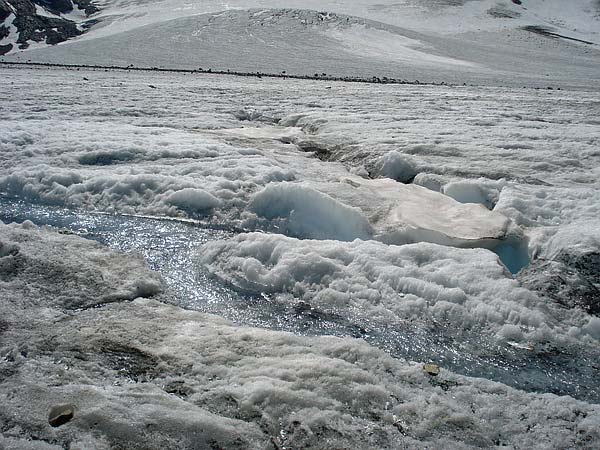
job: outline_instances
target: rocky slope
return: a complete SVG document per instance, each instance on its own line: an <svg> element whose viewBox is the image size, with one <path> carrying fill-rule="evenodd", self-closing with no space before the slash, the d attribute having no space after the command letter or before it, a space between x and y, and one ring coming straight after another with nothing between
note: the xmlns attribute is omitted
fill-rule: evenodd
<svg viewBox="0 0 600 450"><path fill-rule="evenodd" d="M87 19L99 10L92 0L0 0L0 55L3 55L17 48L26 49L33 43L44 43L52 45L62 42L70 38L80 35L94 23L94 19Z"/></svg>

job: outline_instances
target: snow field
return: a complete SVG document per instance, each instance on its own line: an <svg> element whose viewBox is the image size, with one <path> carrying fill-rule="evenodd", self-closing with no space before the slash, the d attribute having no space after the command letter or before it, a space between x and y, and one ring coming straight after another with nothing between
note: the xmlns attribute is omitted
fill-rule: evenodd
<svg viewBox="0 0 600 450"><path fill-rule="evenodd" d="M385 180L364 180L352 176L345 167L363 176L387 176L407 182L415 174L413 192L421 185L462 202L479 203L502 214L524 228L527 236L543 227L548 238L560 225L596 219L599 202L596 176L598 131L592 123L597 108L594 92L549 92L469 88L366 86L347 84L290 83L280 80L215 79L209 76L157 75L86 72L87 82L76 72L26 71L30 81L8 70L3 80L8 95L0 142L2 151L0 191L34 201L119 212L161 215L202 215L252 228L263 222L249 206L258 197L289 189L311 194L343 208L359 208L363 217L353 221L360 230L347 234L346 240L365 235L365 219L377 237L397 228L398 220L387 224L395 190L385 199ZM308 142L334 162L324 163L298 151ZM40 90L44 80L52 80L60 94ZM269 183L286 181L304 186L268 187ZM482 237L501 237L503 233L484 230ZM308 230L296 229L297 236L316 237ZM113 106L90 106L89 99L97 97L99 104ZM389 242L412 242L405 235ZM292 219L310 216L294 212ZM439 237L422 239L443 243ZM292 207L299 206L298 193ZM147 87L154 82L159 89Z"/></svg>
<svg viewBox="0 0 600 450"><path fill-rule="evenodd" d="M389 243L431 242L462 246L498 247L498 239L509 238L517 248L531 241L530 256L538 255L547 240L564 224L595 220L598 211L597 152L594 148L600 137L592 120L597 109L594 92L544 92L494 88L402 87L304 82L246 80L200 76L87 72L85 78L77 72L27 71L28 80L8 70L4 86L8 92L6 116L1 123L0 191L32 201L113 212L202 217L247 228L279 229L297 237L346 239L374 237ZM349 171L364 177L384 176L407 182L414 176L413 185L357 177ZM60 94L40 90L44 80L52 80ZM318 161L312 152L321 152L329 162ZM521 227L522 231L505 221L504 215ZM279 201L283 209L275 211L273 201ZM89 104L89 98L98 98L98 106ZM449 197L464 203L463 209ZM478 204L494 211L488 214Z"/></svg>
<svg viewBox="0 0 600 450"><path fill-rule="evenodd" d="M165 74L87 71L3 69L2 86L7 93L0 135L0 192L32 202L107 212L199 219L229 229L260 230L320 241L303 241L275 235L261 235L253 245L236 237L201 261L221 279L260 298L263 293L275 302L323 310L349 334L373 324L384 336L373 344L386 348L385 327L403 332L405 326L441 340L440 360L459 350L458 363L451 367L467 373L473 358L482 377L493 358L510 366L510 375L486 375L523 388L565 393L587 399L597 399L592 366L598 335L594 309L580 304L578 290L569 293L569 303L556 298L555 284L597 249L597 243L571 231L555 241L550 258L564 250L575 259L548 260L557 271L545 271L543 257L555 233L584 222L592 231L598 219L597 128L593 124L598 95L591 91L541 91L500 88L366 85ZM495 254L483 249L461 250L450 246L493 248L514 273L533 257L532 269L525 278L512 279ZM274 271L260 254L270 255L270 239L290 255ZM481 363L478 336L502 349ZM577 274L592 303L594 283ZM507 348L520 352L515 364L503 360ZM425 249L441 260L419 263ZM418 244L398 247L353 239L378 239L388 244ZM531 374L532 383L514 381L513 375ZM565 391L574 378L584 387ZM364 248L370 254L365 261L354 255ZM543 376L562 377L556 386ZM464 338L463 348L446 346ZM320 262L313 269L305 253ZM319 252L321 246L334 254L326 257ZM410 357L421 361L417 346ZM405 281L394 285L394 275ZM49 82L57 91L43 88ZM326 333L327 325L314 332Z"/></svg>
<svg viewBox="0 0 600 450"><path fill-rule="evenodd" d="M1 364L3 371L0 419L11 425L1 434L0 443L7 447L29 445L30 440L51 442L42 448L110 448L116 445L152 448L201 448L216 444L228 448L271 448L274 444L302 449L348 446L367 449L424 446L464 449L500 445L516 448L591 447L598 440L599 408L567 397L525 393L488 380L460 376L444 370L435 378L425 373L421 365L398 360L356 338L310 337L237 326L215 316L188 311L147 298L105 304L97 297L93 308L73 309L65 302L47 303L47 292L62 292L64 297L78 297L89 281L83 274L102 273L102 285L94 286L98 292L118 294L124 283L140 284L158 278L137 258L108 251L97 244L71 235L61 235L26 223L21 226L0 224L0 241L21 259L19 270L11 272L11 279L0 282L0 288L12 301L0 303L2 316ZM49 407L65 401L76 405L75 418L66 426L55 428L44 425ZM161 299L159 289L139 293ZM64 273L62 277L47 277L48 271ZM79 270L64 270L64 266L79 266ZM0 256L2 264L13 254ZM348 245L380 245L358 242Z"/></svg>

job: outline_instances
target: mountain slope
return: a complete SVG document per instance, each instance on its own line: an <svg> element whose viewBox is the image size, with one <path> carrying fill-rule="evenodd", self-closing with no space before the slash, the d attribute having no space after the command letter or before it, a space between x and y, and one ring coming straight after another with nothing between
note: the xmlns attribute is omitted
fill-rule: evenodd
<svg viewBox="0 0 600 450"><path fill-rule="evenodd" d="M557 0L523 0L519 2L491 0L432 0L421 2L406 0L402 2L363 0L349 3L286 0L278 2L267 0L221 2L211 1L194 4L181 0L148 1L142 4L113 0L93 4L76 2L80 14L78 23L72 21L74 13L60 13L57 6L35 6L35 10L60 14L53 18L37 15L39 21L63 20L63 33L56 37L53 27L45 34L46 44L54 44L72 37L59 45L30 44L43 41L44 35L29 35L17 26L19 19L13 15L4 19L4 60L80 64L92 64L196 69L200 67L222 70L309 75L325 73L338 76L375 76L426 81L471 82L490 84L597 85L600 79L600 32L599 5L593 0L575 0L567 7Z"/></svg>
<svg viewBox="0 0 600 450"><path fill-rule="evenodd" d="M41 45L54 45L82 34L96 22L87 18L100 11L91 0L0 0L0 55Z"/></svg>

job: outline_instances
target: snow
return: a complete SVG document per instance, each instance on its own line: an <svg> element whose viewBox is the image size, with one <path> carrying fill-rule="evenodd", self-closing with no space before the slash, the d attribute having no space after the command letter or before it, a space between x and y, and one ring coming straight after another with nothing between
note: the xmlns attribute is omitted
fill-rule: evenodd
<svg viewBox="0 0 600 450"><path fill-rule="evenodd" d="M282 236L258 233L237 236L229 241L208 243L200 253L200 262L206 265L212 273L243 290L285 296L290 293L289 301L304 301L313 307L331 314L348 309L355 314L390 323L406 320L444 321L478 335L507 335L506 325L518 326L523 340L531 342L548 340L544 329L551 328L551 339L566 340L572 326L585 326L589 319L577 312L571 312L572 316L564 315L560 323L554 318L559 310L552 310L546 302L518 285L506 271L495 255L483 250L461 250L425 243L400 246L390 246L374 242L357 241L352 242L299 240ZM515 332L510 332L510 338L515 341Z"/></svg>
<svg viewBox="0 0 600 450"><path fill-rule="evenodd" d="M35 8L35 13L36 15L41 17L56 18L60 18L60 15L56 15L48 11L43 7L37 4L34 4Z"/></svg>
<svg viewBox="0 0 600 450"><path fill-rule="evenodd" d="M389 242L402 243L422 240L461 246L494 245L491 241L504 238L508 229L507 218L476 205L460 205L448 197L414 185L405 185L384 179L368 180L353 176L341 165L322 162L301 153L288 142L304 138L301 128L267 123L240 128L234 114L226 112L210 118L210 113L221 101L203 111L190 111L193 119L183 117L178 128L159 127L149 113L156 111L172 115L171 106L166 107L160 94L149 110L126 102L113 111L89 111L98 121L76 119L67 123L42 116L28 123L5 122L4 146L15 158L19 155L28 159L22 166L12 166L10 173L0 177L0 187L4 192L38 202L134 213L157 215L205 214L212 208L222 220L235 220L245 226L260 226L261 219L287 218L287 223L279 223L296 236L346 239L374 237ZM379 172L384 175L400 176L412 159L396 152L384 157ZM46 120L53 122L52 132L42 133L40 125ZM192 128L205 117L208 121L205 131ZM107 98L119 85L105 85ZM72 139L71 144L64 146L66 132ZM115 112L119 123L109 119ZM137 88L142 93L147 87L139 84ZM208 102L214 102L208 90ZM276 186L275 182L293 182ZM440 213L435 216L430 214L434 209ZM75 97L87 94L74 92Z"/></svg>
<svg viewBox="0 0 600 450"><path fill-rule="evenodd" d="M500 443L514 447L542 448L554 445L568 447L598 440L599 407L567 397L522 392L484 379L464 377L442 369L436 379L425 373L421 364L396 359L356 338L308 337L233 325L220 317L184 310L154 299L143 298L84 309L70 309L66 303L47 302L46 291L62 292L63 299L94 291L115 296L126 283L157 278L137 258L112 252L87 240L38 228L0 225L0 240L18 246L21 268L0 285L2 292L10 292L12 304L1 303L3 340L0 348L3 371L0 418L19 424L5 430L0 438L2 446L21 448L30 440L65 443L72 448L108 448L116 444L151 448L195 448L217 445L228 448L271 448L275 441L279 447L312 448L350 446L357 448L424 446L451 448L477 448ZM45 424L50 406L66 402L75 404L75 418L67 425L55 429ZM47 277L48 270L61 272L62 277ZM460 435L447 430L460 428ZM90 278L99 284L88 286Z"/></svg>
<svg viewBox="0 0 600 450"><path fill-rule="evenodd" d="M384 1L360 0L351 2L304 0L290 0L273 2L273 0L235 0L224 3L220 1L205 1L201 5L190 3L186 0L152 1L145 1L143 11L128 2L121 0L103 1L104 10L100 17L104 17L111 22L108 27L98 29L93 33L103 36L158 22L187 16L251 8L259 8L257 15L262 15L271 8L298 8L332 12L357 16L379 21L406 28L449 35L484 29L495 30L517 25L527 25L541 21L572 32L576 30L590 38L598 35L597 23L594 0L578 0L571 2L574 6L565 10L560 0L528 0L526 5L518 6L506 1L503 6L507 10L518 14L515 20L498 20L488 14L489 9L497 6L497 0L484 0L476 2L462 1L419 1L415 0L401 1L394 0Z"/></svg>
<svg viewBox="0 0 600 450"><path fill-rule="evenodd" d="M358 208L351 207L337 201L329 196L307 186L293 185L286 183L280 184L270 184L252 198L249 206L252 211L269 220L277 218L285 218L288 232L297 236L320 239L334 238L342 240L367 239L371 234L371 225Z"/></svg>
<svg viewBox="0 0 600 450"><path fill-rule="evenodd" d="M486 11L497 2L402 2L377 4L364 2L287 4L367 15L369 20L303 11L272 9L270 2L143 3L107 2L106 21L88 35L52 49L31 50L20 57L162 64L217 64L234 68L359 73L457 81L458 86L385 85L165 73L1 67L0 88L4 95L0 125L0 216L56 226L61 233L27 223L0 227L0 299L0 335L0 424L0 446L27 446L26 439L79 448L321 448L532 448L597 446L599 417L597 263L600 250L597 48L528 34L517 26L551 21L557 3L549 0L547 16L532 0L526 9L506 3L516 19L497 19ZM593 39L595 18L572 12L555 28ZM76 404L75 419L57 430L46 425L48 408L64 401ZM425 362L439 364L440 374L434 378L422 369ZM379 42L357 46L363 36L377 37ZM490 87L461 85L483 80ZM308 26L310 17L324 23Z"/></svg>
<svg viewBox="0 0 600 450"><path fill-rule="evenodd" d="M206 215L247 228L265 227L272 230L268 203L254 211L249 204L262 191L272 199L294 191L294 199L280 215L293 218L292 234L307 237L334 237L333 222L345 229L344 239L372 237L392 243L427 241L454 245L492 247L509 235L524 239L509 220L522 227L533 246L530 253L535 256L560 226L583 221L595 222L600 204L597 184L595 143L599 137L597 127L588 124L596 109L597 96L595 92L529 91L514 89L368 86L328 83L249 80L178 75L149 75L89 72L83 82L79 72L28 72L28 79L9 70L5 79L8 113L0 124L3 172L0 176L1 191L37 202L98 209L105 211L167 216ZM170 200L194 190L203 198L193 212ZM325 218L293 211L302 205L334 220L327 231L317 229ZM62 102L44 93L45 80L50 79L69 100ZM330 161L324 162L297 150L306 143L324 153ZM362 178L369 172L373 176L387 176L407 181L418 171L413 184L407 185L382 178L373 180ZM325 203L350 213L355 218L347 222L329 211ZM521 142L518 147L506 146L507 135ZM34 92L39 100L31 105L26 99ZM276 188L273 182L291 182L286 188ZM310 206L311 199L332 199ZM113 107L100 106L109 98ZM100 103L88 105L95 95ZM150 91L148 83L159 87ZM240 117L240 110L251 111Z"/></svg>
<svg viewBox="0 0 600 450"><path fill-rule="evenodd" d="M19 37L18 29L16 27L13 23L16 17L14 13L11 13L5 20L3 24L9 31L9 35L0 41L1 45L6 45L13 44L13 51L16 46L17 41Z"/></svg>
<svg viewBox="0 0 600 450"><path fill-rule="evenodd" d="M264 1L204 2L200 6L179 0L144 2L144 7L116 0L105 3L103 11L93 17L101 22L81 36L56 46L13 53L4 59L16 61L34 60L39 62L182 68L195 69L199 67L226 70L311 75L315 73L342 76L383 77L462 84L473 83L490 85L585 86L598 84L597 46L541 36L524 30L528 26L550 27L556 33L572 38L599 42L597 7L588 0L578 0L560 22L556 17L565 8L558 2L532 1L524 8L508 2L503 8L515 17L511 19L496 18L489 12L498 6L495 0L459 2L373 2L369 0L348 3L332 2ZM84 17L70 17L80 25ZM243 36L244 46L238 45Z"/></svg>
<svg viewBox="0 0 600 450"><path fill-rule="evenodd" d="M495 180L488 180L481 178L476 180L471 180L451 181L443 185L442 191L446 195L462 203L474 203L481 204L489 209L493 209L498 201L501 192L508 185L505 179Z"/></svg>
<svg viewBox="0 0 600 450"><path fill-rule="evenodd" d="M565 249L575 252L582 253L597 250L600 246L600 231L595 220L589 220L585 221L578 221L563 227L558 228L553 236L548 240L547 245L540 256L547 259L552 259L559 253Z"/></svg>
<svg viewBox="0 0 600 450"><path fill-rule="evenodd" d="M201 189L186 188L177 191L168 196L166 202L176 206L181 209L191 212L198 211L202 211L207 209L211 209L219 205L220 203L219 199Z"/></svg>
<svg viewBox="0 0 600 450"><path fill-rule="evenodd" d="M352 53L359 56L380 58L385 60L398 61L408 64L442 66L450 65L473 66L474 64L469 62L451 58L438 56L418 49L426 47L422 42L383 30L368 28L364 25L357 25L347 29L333 29L326 31L324 35L333 37Z"/></svg>

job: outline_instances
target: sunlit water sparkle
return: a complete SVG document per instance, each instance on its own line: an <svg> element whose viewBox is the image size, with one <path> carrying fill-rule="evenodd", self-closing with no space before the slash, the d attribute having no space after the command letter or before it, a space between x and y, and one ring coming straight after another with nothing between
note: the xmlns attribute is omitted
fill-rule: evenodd
<svg viewBox="0 0 600 450"><path fill-rule="evenodd" d="M19 200L0 197L0 220L6 223L30 220L35 223L69 231L82 237L95 240L115 250L139 253L145 258L150 268L162 274L168 287L167 300L184 308L220 315L238 324L287 331L302 335L331 335L361 338L398 358L427 362L434 362L445 368L461 374L495 380L520 389L535 392L549 392L573 397L596 403L600 402L600 378L599 355L585 352L581 350L539 346L533 350L486 342L477 332L457 329L450 324L427 321L399 321L395 323L384 323L371 320L359 311L341 310L336 314L321 312L296 299L251 295L221 283L195 262L196 256L205 242L233 237L234 230L207 224L147 217L103 214L51 206L34 205Z"/></svg>

